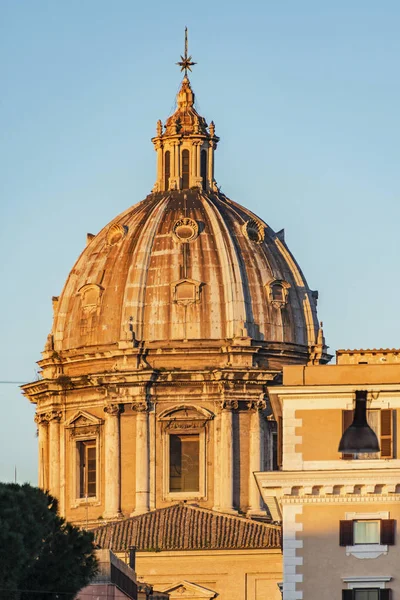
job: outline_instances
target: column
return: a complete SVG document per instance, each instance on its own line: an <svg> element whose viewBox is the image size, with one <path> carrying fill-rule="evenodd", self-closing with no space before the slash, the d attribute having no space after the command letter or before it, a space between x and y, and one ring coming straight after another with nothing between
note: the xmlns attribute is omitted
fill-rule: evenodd
<svg viewBox="0 0 400 600"><path fill-rule="evenodd" d="M44 414L36 414L34 418L38 428L38 453L39 451L38 460L38 486L43 490L47 490L49 486L48 485L48 421Z"/></svg>
<svg viewBox="0 0 400 600"><path fill-rule="evenodd" d="M61 411L52 411L46 415L49 421L48 431L49 439L49 488L51 495L58 499L60 494L60 422L62 415Z"/></svg>
<svg viewBox="0 0 400 600"><path fill-rule="evenodd" d="M262 508L262 499L253 473L263 470L264 451L263 442L263 428L261 418L261 410L265 409L266 404L263 399L258 401L250 401L248 405L250 412L249 459L249 506L248 515L265 514L265 512Z"/></svg>
<svg viewBox="0 0 400 600"><path fill-rule="evenodd" d="M218 511L220 507L220 498L221 476L220 459L221 439L220 435L221 431L220 420L221 422L221 414L216 414L216 415L213 421L213 429L214 433L213 437L214 441L214 488L213 509Z"/></svg>
<svg viewBox="0 0 400 600"><path fill-rule="evenodd" d="M233 414L233 409L237 409L238 405L238 401L223 400L221 404L221 427L220 438L221 442L220 449L220 471L221 475L220 482L220 505L219 510L222 512L236 512L233 507L233 424L232 420Z"/></svg>
<svg viewBox="0 0 400 600"><path fill-rule="evenodd" d="M135 507L132 516L144 513L150 510L149 502L150 503L149 456L149 424L148 419L149 407L147 401L141 401L132 405L132 410L136 411L136 494Z"/></svg>
<svg viewBox="0 0 400 600"><path fill-rule="evenodd" d="M120 498L121 496L121 475L120 452L120 407L116 403L105 406L104 411L107 415L105 421L105 505L104 518L109 519L121 516Z"/></svg>
<svg viewBox="0 0 400 600"><path fill-rule="evenodd" d="M150 489L150 495L149 504L150 510L154 510L156 507L156 419L155 410L149 411L149 467Z"/></svg>

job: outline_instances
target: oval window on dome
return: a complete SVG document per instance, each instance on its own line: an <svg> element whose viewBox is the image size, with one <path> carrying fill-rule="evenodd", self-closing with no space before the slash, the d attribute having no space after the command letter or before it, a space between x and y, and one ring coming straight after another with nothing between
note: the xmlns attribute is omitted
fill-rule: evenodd
<svg viewBox="0 0 400 600"><path fill-rule="evenodd" d="M106 240L107 238L107 244L109 245L113 245L117 243L124 238L128 230L128 227L124 225L124 226L120 224L112 224L108 230Z"/></svg>
<svg viewBox="0 0 400 600"><path fill-rule="evenodd" d="M198 224L193 219L187 218L183 218L175 222L172 233L174 238L181 243L185 243L193 241L197 238L198 234Z"/></svg>
<svg viewBox="0 0 400 600"><path fill-rule="evenodd" d="M251 219L242 225L242 230L246 238L253 242L257 243L261 243L264 239L265 234L264 233L264 226L261 222L254 219Z"/></svg>

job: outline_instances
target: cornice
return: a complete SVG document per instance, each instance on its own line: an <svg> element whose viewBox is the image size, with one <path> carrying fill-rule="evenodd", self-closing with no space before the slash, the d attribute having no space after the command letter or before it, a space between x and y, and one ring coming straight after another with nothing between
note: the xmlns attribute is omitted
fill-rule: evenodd
<svg viewBox="0 0 400 600"><path fill-rule="evenodd" d="M313 498L325 496L338 498L342 501L350 495L357 497L363 497L370 498L374 495L381 497L389 493L392 499L400 486L400 469L387 467L374 469L359 469L327 471L293 471L259 472L254 474L262 495L274 495L282 499L293 498Z"/></svg>

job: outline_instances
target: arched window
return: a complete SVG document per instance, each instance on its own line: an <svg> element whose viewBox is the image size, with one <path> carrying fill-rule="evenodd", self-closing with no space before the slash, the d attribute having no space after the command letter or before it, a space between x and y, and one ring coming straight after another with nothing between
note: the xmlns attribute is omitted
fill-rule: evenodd
<svg viewBox="0 0 400 600"><path fill-rule="evenodd" d="M182 151L182 189L188 189L189 187L189 150L186 149Z"/></svg>
<svg viewBox="0 0 400 600"><path fill-rule="evenodd" d="M169 189L170 168L170 151L166 151L165 154L165 188L168 189Z"/></svg>
<svg viewBox="0 0 400 600"><path fill-rule="evenodd" d="M200 172L202 180L202 186L204 190L206 189L207 171L207 154L206 150L202 150L201 153L201 168Z"/></svg>

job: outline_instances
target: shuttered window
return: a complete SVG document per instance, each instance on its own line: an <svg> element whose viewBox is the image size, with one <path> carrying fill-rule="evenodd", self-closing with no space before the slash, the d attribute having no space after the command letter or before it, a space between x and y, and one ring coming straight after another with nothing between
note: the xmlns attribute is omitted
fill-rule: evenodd
<svg viewBox="0 0 400 600"><path fill-rule="evenodd" d="M380 436L381 458L393 458L393 438L392 434L393 428L393 411L389 409L384 409L380 411L381 415L380 424Z"/></svg>
<svg viewBox="0 0 400 600"><path fill-rule="evenodd" d="M395 545L395 529L396 521L393 519L370 520L371 526L371 533L365 527L366 523L368 526L368 521L364 519L360 520L344 520L340 521L339 536L339 546L351 546L359 544L378 543L385 545ZM376 535L373 535L377 524L378 522L379 530Z"/></svg>
<svg viewBox="0 0 400 600"><path fill-rule="evenodd" d="M355 458L359 459L391 458L395 458L394 449L394 444L393 433L394 429L393 424L396 415L396 411L389 409L375 410L367 410L367 418L369 424L376 434L380 443L381 453L361 453L357 455L343 453L341 457L345 460L350 460ZM354 410L342 410L342 430L343 432L352 424Z"/></svg>
<svg viewBox="0 0 400 600"><path fill-rule="evenodd" d="M342 590L342 600L391 600L391 589L364 588L360 588L358 589L350 589Z"/></svg>

